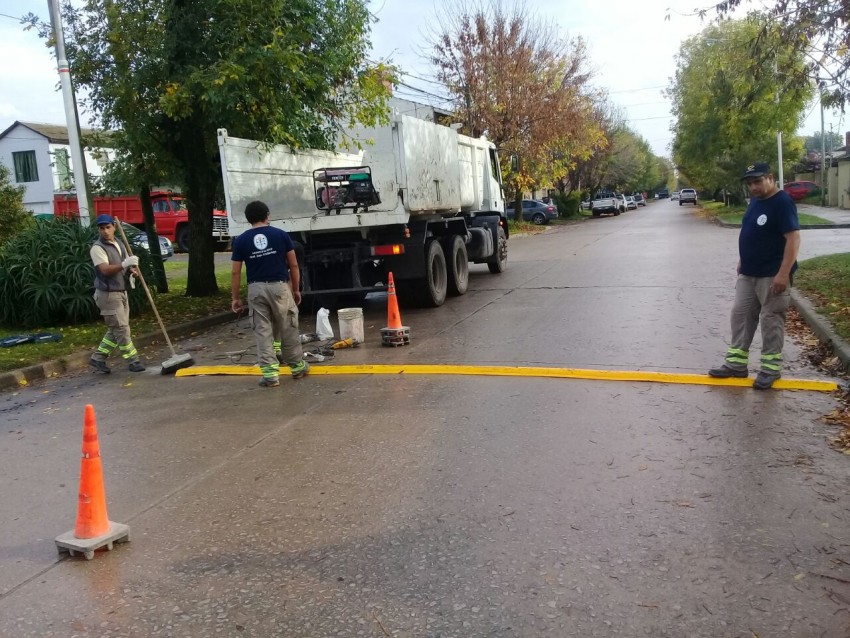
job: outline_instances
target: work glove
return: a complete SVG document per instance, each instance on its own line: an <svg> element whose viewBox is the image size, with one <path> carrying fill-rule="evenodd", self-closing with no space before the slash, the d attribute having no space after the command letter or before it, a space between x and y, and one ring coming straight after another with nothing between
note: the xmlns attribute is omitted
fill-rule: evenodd
<svg viewBox="0 0 850 638"><path fill-rule="evenodd" d="M122 266L125 270L131 267L138 266L139 262L139 257L131 255L125 258L122 262Z"/></svg>

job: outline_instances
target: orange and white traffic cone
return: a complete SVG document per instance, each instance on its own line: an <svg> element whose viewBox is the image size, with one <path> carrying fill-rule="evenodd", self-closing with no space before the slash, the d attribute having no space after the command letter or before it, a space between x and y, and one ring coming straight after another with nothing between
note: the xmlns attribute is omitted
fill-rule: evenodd
<svg viewBox="0 0 850 638"><path fill-rule="evenodd" d="M410 344L410 328L402 325L401 320L394 281L391 271L388 275L388 316L387 327L381 329L382 345L398 347Z"/></svg>
<svg viewBox="0 0 850 638"><path fill-rule="evenodd" d="M55 541L59 552L66 551L72 556L76 553L81 553L89 560L94 557L94 550L105 547L111 550L115 542L129 542L129 526L118 523L114 523L108 520L101 459L94 407L88 404L85 409L78 507L75 529L57 537Z"/></svg>

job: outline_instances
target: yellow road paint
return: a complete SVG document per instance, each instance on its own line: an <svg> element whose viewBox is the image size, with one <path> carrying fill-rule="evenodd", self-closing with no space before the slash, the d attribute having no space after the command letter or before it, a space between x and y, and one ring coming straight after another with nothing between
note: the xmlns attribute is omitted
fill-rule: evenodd
<svg viewBox="0 0 850 638"><path fill-rule="evenodd" d="M332 365L326 366L312 365L309 376L381 374L493 376L579 379L594 380L644 382L739 387L751 387L754 380L737 378L719 379L697 374L678 374L644 371L626 371L536 367L441 365ZM223 365L219 366L196 366L178 370L175 376L230 375L261 376L258 366ZM775 382L773 388L787 390L802 390L828 392L838 389L837 383L826 381L782 378Z"/></svg>

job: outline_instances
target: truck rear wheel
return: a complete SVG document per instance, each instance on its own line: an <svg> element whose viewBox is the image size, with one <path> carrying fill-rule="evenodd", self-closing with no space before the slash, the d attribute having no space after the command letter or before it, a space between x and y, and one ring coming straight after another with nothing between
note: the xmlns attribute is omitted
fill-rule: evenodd
<svg viewBox="0 0 850 638"><path fill-rule="evenodd" d="M189 230L188 225L184 225L178 230L175 238L178 246L182 252L189 252Z"/></svg>
<svg viewBox="0 0 850 638"><path fill-rule="evenodd" d="M448 293L453 296L462 295L466 293L468 289L469 279L469 261L465 243L461 237L457 235L453 235L443 240L442 245L446 261Z"/></svg>
<svg viewBox="0 0 850 638"><path fill-rule="evenodd" d="M494 274L502 273L505 269L507 265L507 238L504 230L500 225L497 230L497 243L494 256L487 262L488 264L489 271Z"/></svg>
<svg viewBox="0 0 850 638"><path fill-rule="evenodd" d="M442 305L446 298L448 278L445 255L439 242L433 239L428 241L425 247L425 277L421 282L420 299L423 306L430 307L437 307Z"/></svg>

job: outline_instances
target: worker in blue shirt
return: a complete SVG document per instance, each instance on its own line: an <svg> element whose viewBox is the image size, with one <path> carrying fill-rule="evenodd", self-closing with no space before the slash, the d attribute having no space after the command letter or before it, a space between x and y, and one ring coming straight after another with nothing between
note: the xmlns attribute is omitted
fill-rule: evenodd
<svg viewBox="0 0 850 638"><path fill-rule="evenodd" d="M268 205L260 201L253 201L246 206L245 217L252 227L233 240L231 282L233 311L239 313L244 308L240 293L242 264L246 265L248 288L248 302L252 312L252 327L257 344L258 358L262 376L260 387L279 387L279 370L282 363L288 364L293 379L306 375L310 367L304 360L298 329L298 305L301 301L300 286L300 273L293 242L285 231L270 226ZM280 354L276 352L279 340Z"/></svg>
<svg viewBox="0 0 850 638"><path fill-rule="evenodd" d="M723 364L709 371L710 376L718 378L746 378L748 374L749 349L757 327L761 325L762 341L761 368L753 384L754 389L765 390L771 388L781 374L786 317L790 301L790 289L800 247L800 229L796 206L791 197L777 186L769 165L765 163L756 163L747 167L742 179L746 183L751 199L743 219L739 239L739 257L735 299L731 315L732 339Z"/></svg>

